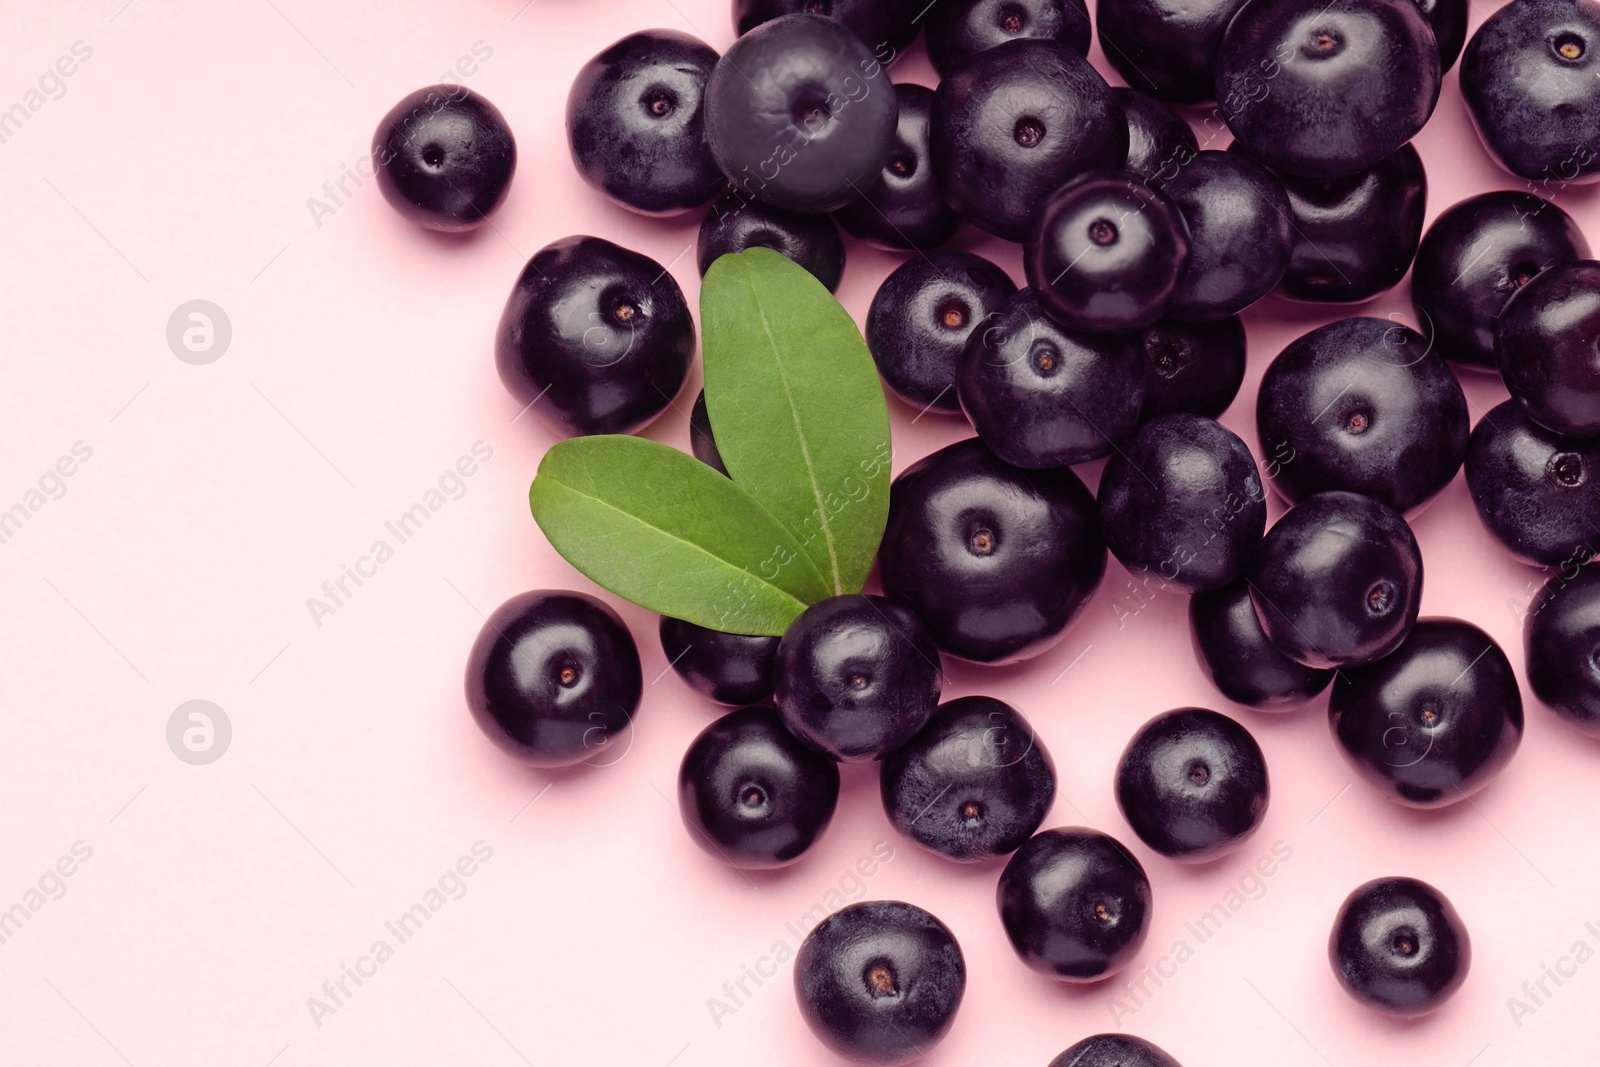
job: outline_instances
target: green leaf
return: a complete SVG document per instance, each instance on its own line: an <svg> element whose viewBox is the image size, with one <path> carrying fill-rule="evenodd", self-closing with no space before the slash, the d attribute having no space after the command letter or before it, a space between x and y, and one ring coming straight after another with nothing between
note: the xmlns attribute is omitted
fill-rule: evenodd
<svg viewBox="0 0 1600 1067"><path fill-rule="evenodd" d="M707 406L717 446L732 479L793 535L824 577L831 595L859 591L871 568L887 518L890 459L889 417L874 363L855 322L820 282L805 270L772 249L756 248L719 258L706 274L701 291L702 345Z"/></svg>
<svg viewBox="0 0 1600 1067"><path fill-rule="evenodd" d="M810 604L829 595L829 587L795 539L738 486L693 457L658 443L630 436L606 435L571 439L556 444L545 454L529 492L534 518L559 554L599 585L644 608L718 630L776 637Z"/></svg>

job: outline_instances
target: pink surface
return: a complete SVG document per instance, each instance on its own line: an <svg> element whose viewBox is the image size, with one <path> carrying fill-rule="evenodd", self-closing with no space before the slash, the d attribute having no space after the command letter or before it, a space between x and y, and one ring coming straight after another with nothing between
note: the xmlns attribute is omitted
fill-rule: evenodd
<svg viewBox="0 0 1600 1067"><path fill-rule="evenodd" d="M1057 650L1012 670L950 669L947 696L990 692L1024 709L1056 756L1062 787L1046 825L1091 824L1126 840L1149 869L1157 904L1148 946L1123 976L1090 989L1058 987L1023 968L1004 941L992 900L998 866L958 867L920 853L885 822L872 768L847 767L839 819L804 861L783 873L745 876L709 860L685 835L672 799L679 755L715 712L666 670L651 615L623 604L650 683L631 746L603 757L616 765L551 776L513 766L480 736L462 706L460 667L485 611L524 588L593 588L552 552L527 513L526 487L550 436L507 397L492 371L491 334L512 279L537 247L572 232L600 233L667 263L693 301L695 219L646 222L602 202L572 172L561 128L566 89L582 60L627 31L659 25L695 32L720 49L733 38L725 0L554 0L454 3L104 0L30 7L10 20L0 109L21 101L29 117L0 144L6 385L0 410L0 510L22 503L28 519L0 545L6 758L0 778L0 909L23 906L0 950L0 1064L640 1064L832 1063L794 1011L787 964L802 915L861 897L906 898L951 925L969 959L968 998L932 1064L1040 1064L1086 1034L1119 1027L1157 1041L1187 1065L1528 1064L1592 1060L1600 939L1600 857L1587 839L1600 798L1595 749L1531 702L1522 753L1474 802L1426 816L1401 810L1352 776L1330 740L1322 701L1277 717L1227 706L1192 662L1182 596L1141 601L1118 565ZM1145 850L1117 814L1110 785L1116 756L1135 728L1158 711L1190 703L1237 713L1264 746L1276 786L1264 828L1238 854L1196 871ZM519 140L521 169L495 228L451 241L406 226L358 171L377 120L398 97L453 70L502 108ZM1445 890L1470 926L1475 958L1465 989L1437 1016L1406 1026L1361 1011L1335 985L1323 947L1335 908L1353 886L1385 873L1418 876ZM1460 476L1414 524L1428 564L1423 614L1459 614L1490 630L1521 668L1519 613L1542 576L1512 561L1479 525ZM1432 180L1429 217L1470 193L1519 185L1491 165L1470 133L1453 73L1419 143ZM1222 421L1254 445L1253 392L1266 364L1289 339L1339 313L1267 302L1248 316L1252 358L1243 394ZM232 345L205 367L174 359L165 337L172 310L197 297L226 309ZM221 760L192 767L168 750L173 709L200 698L224 709L233 737ZM969 429L893 404L897 470ZM853 248L840 297L858 319L897 256ZM359 563L371 576L330 614L314 617L307 600ZM422 530L401 545L384 526L436 488L446 491ZM647 434L684 448L690 389ZM1579 189L1555 197L1600 239L1600 204ZM958 240L1021 274L1015 247L968 232ZM403 944L386 926L417 902L439 906ZM1466 381L1475 418L1505 396L1497 383ZM1404 286L1361 310L1411 319ZM440 478L476 448L493 454L459 482ZM366 973L337 1003L323 990L349 967ZM894 77L932 83L920 46ZM360 562L380 539L394 550L380 566ZM1189 927L1221 904L1205 941Z"/></svg>

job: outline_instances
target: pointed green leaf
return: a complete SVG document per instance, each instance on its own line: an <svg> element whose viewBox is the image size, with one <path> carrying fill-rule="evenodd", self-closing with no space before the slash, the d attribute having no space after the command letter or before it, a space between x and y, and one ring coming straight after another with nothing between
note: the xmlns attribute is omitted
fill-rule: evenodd
<svg viewBox="0 0 1600 1067"><path fill-rule="evenodd" d="M816 565L833 594L858 591L868 575L884 529L888 505L890 443L888 413L874 363L855 322L819 281L781 254L763 247L718 258L703 280L701 296L703 358L707 405L717 445L731 478L792 534Z"/></svg>
<svg viewBox="0 0 1600 1067"><path fill-rule="evenodd" d="M659 443L629 436L605 435L571 439L554 445L543 458L529 493L534 518L557 551L597 584L644 608L718 630L777 637L810 604L829 595L829 587L795 539L739 487L698 460Z"/></svg>

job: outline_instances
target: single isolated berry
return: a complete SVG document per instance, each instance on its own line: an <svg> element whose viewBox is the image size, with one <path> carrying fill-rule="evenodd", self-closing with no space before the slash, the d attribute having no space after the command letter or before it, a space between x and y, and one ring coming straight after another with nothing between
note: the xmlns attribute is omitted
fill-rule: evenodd
<svg viewBox="0 0 1600 1067"><path fill-rule="evenodd" d="M581 67L569 93L566 108L567 137L575 167L584 180L616 204L647 215L664 216L680 214L709 203L727 184L706 143L703 109L705 86L719 55L700 39L675 30L657 29L627 35L598 54Z"/></svg>
<svg viewBox="0 0 1600 1067"><path fill-rule="evenodd" d="M1426 231L1418 249L1412 273L1411 297L1419 322L1442 356L1456 365L1495 373L1494 330L1506 302L1517 290L1551 267L1590 257L1589 245L1575 221L1558 206L1529 192L1499 190L1464 199L1441 214Z"/></svg>
<svg viewBox="0 0 1600 1067"><path fill-rule="evenodd" d="M1486 528L1518 558L1535 565L1565 567L1582 564L1600 553L1600 534L1594 526L1600 513L1600 437L1577 439L1562 438L1532 421L1517 400L1509 400L1485 413L1472 433L1465 462L1465 477L1475 506Z"/></svg>
<svg viewBox="0 0 1600 1067"><path fill-rule="evenodd" d="M507 300L496 335L496 363L501 380L513 397L554 430L566 436L631 432L651 421L669 406L684 384L695 347L694 325L681 290L671 275L654 260L597 237L573 236L549 244L530 259Z"/></svg>
<svg viewBox="0 0 1600 1067"><path fill-rule="evenodd" d="M970 252L934 250L908 259L887 276L872 300L865 323L864 337L883 380L896 395L921 411L958 414L957 371L969 338L1018 289L1007 273L992 262Z"/></svg>
<svg viewBox="0 0 1600 1067"><path fill-rule="evenodd" d="M1401 645L1417 618L1423 579L1422 557L1412 530L1400 514L1373 498L1343 490L1314 494L1293 507L1270 528L1248 570L1251 597L1268 637L1279 650L1302 664L1318 668L1355 666L1383 659Z"/></svg>
<svg viewBox="0 0 1600 1067"><path fill-rule="evenodd" d="M1134 1035L1106 1033L1088 1037L1067 1048L1050 1062L1049 1067L1182 1067L1179 1063L1159 1047Z"/></svg>
<svg viewBox="0 0 1600 1067"><path fill-rule="evenodd" d="M1256 832L1266 814L1271 789L1265 759L1257 742L1239 722L1207 708L1181 708L1158 715L1139 729L1122 754L1116 773L1117 805L1143 843L1164 856L1188 862L1205 862L1227 853Z"/></svg>
<svg viewBox="0 0 1600 1067"><path fill-rule="evenodd" d="M1271 486L1289 503L1329 490L1346 490L1368 495L1403 513L1416 509L1447 485L1460 469L1467 453L1469 418L1466 398L1453 372L1429 340L1411 328L1388 319L1365 317L1335 320L1300 337L1284 349L1264 374L1257 396L1257 426L1264 455L1285 458L1276 467Z"/></svg>
<svg viewBox="0 0 1600 1067"><path fill-rule="evenodd" d="M807 270L831 292L837 289L845 268L846 251L843 239L832 219L827 215L784 210L752 199L735 190L714 202L702 221L697 242L697 265L702 278L718 258L754 247L771 248Z"/></svg>
<svg viewBox="0 0 1600 1067"><path fill-rule="evenodd" d="M1057 642L1098 586L1105 573L1106 553L1092 494L1072 470L1024 471L1006 464L975 438L936 451L901 473L892 484L888 520L877 562L885 592L923 618L940 650L963 659L984 663L1009 663L1036 656Z"/></svg>
<svg viewBox="0 0 1600 1067"><path fill-rule="evenodd" d="M1391 877L1372 880L1356 888L1339 908L1328 944L1329 961L1341 985L1357 1001L1381 1013L1402 1018L1418 1017L1437 1009L1462 986L1471 964L1471 946L1466 927L1451 903L1433 886L1412 878Z"/></svg>
<svg viewBox="0 0 1600 1067"><path fill-rule="evenodd" d="M791 624L780 641L774 670L775 700L786 727L807 744L837 760L872 760L900 747L925 726L938 704L943 676L938 650L928 629L911 610L885 597L854 594L832 597L809 607Z"/></svg>
<svg viewBox="0 0 1600 1067"><path fill-rule="evenodd" d="M392 207L408 220L426 228L457 233L478 227L503 202L516 169L516 148L510 129L498 109L481 95L461 85L442 84L416 90L397 103L381 121L373 137L372 151L380 190Z"/></svg>
<svg viewBox="0 0 1600 1067"><path fill-rule="evenodd" d="M939 83L933 112L931 150L936 179L948 203L972 225L1013 242L1025 239L1035 206L1068 179L1087 169L1114 169L1123 165L1128 151L1127 121L1105 81L1082 55L1060 42L1024 39L1011 41L976 54Z"/></svg>
<svg viewBox="0 0 1600 1067"><path fill-rule="evenodd" d="M1600 5L1591 0L1519 0L1498 9L1478 28L1463 53L1460 75L1462 95L1477 132L1492 158L1511 174L1558 189L1570 183L1600 181L1600 145L1595 136L1600 124L1600 52Z"/></svg>
<svg viewBox="0 0 1600 1067"><path fill-rule="evenodd" d="M1192 596L1189 605L1190 633L1197 662L1223 696L1238 704L1266 711L1288 710L1302 706L1327 688L1334 676L1333 670L1309 667L1292 659L1274 646L1263 630L1250 594L1249 582L1241 579L1221 588Z"/></svg>
<svg viewBox="0 0 1600 1067"><path fill-rule="evenodd" d="M935 95L932 89L908 83L894 86L898 107L897 131L887 161L875 182L863 185L862 197L835 212L834 219L842 229L859 239L880 248L925 252L947 242L957 232L961 219L945 202L936 184L930 156L931 114Z"/></svg>
<svg viewBox="0 0 1600 1067"><path fill-rule="evenodd" d="M929 850L960 862L977 862L1015 852L1039 827L1055 797L1056 777L1053 761L1028 721L1012 706L991 697L970 696L942 704L922 731L883 761L880 790L886 812L896 828Z"/></svg>
<svg viewBox="0 0 1600 1067"><path fill-rule="evenodd" d="M1030 469L1055 468L1106 456L1137 427L1146 376L1144 353L1130 335L1087 333L1065 328L1050 314L1032 288L1017 291L985 323L971 333L956 377L960 404L982 441L1007 463Z"/></svg>
<svg viewBox="0 0 1600 1067"><path fill-rule="evenodd" d="M1246 365L1246 335L1242 321L1236 316L1203 323L1184 323L1167 317L1138 334L1139 345L1144 349L1147 365L1146 384L1139 420L1144 422L1169 413L1186 412L1214 419L1226 411L1237 396L1244 377Z"/></svg>
<svg viewBox="0 0 1600 1067"><path fill-rule="evenodd" d="M926 18L926 42L929 58L940 77L947 77L973 56L1014 39L1036 39L1060 42L1086 57L1091 43L1091 21L1085 0L946 0L933 5Z"/></svg>
<svg viewBox="0 0 1600 1067"><path fill-rule="evenodd" d="M1087 828L1056 828L1036 834L1015 853L1002 872L997 889L997 902L1003 926L1014 950L1028 967L1064 982L1093 982L1111 975L1131 961L1148 934L1151 911L1151 886L1141 865L1121 843L1107 835Z"/></svg>
<svg viewBox="0 0 1600 1067"><path fill-rule="evenodd" d="M1175 303L1191 257L1191 233L1178 206L1152 183L1128 171L1087 171L1053 191L1036 209L1024 246L1024 267L1029 284L1048 313L1069 329L1106 333L1136 332L1156 323Z"/></svg>
<svg viewBox="0 0 1600 1067"><path fill-rule="evenodd" d="M837 1055L863 1065L898 1065L922 1058L949 1031L966 989L966 967L961 949L948 927L922 908L898 901L868 901L847 906L820 922L801 943L793 968L796 996L802 1017L818 1039Z"/></svg>
<svg viewBox="0 0 1600 1067"><path fill-rule="evenodd" d="M711 73L706 92L706 125L711 152L729 181L743 194L789 211L828 212L844 207L875 181L890 155L896 130L897 104L892 85L872 51L842 23L821 14L789 14L758 25L732 44Z"/></svg>
<svg viewBox="0 0 1600 1067"><path fill-rule="evenodd" d="M1495 330L1495 355L1505 385L1532 420L1559 435L1581 438L1600 436L1600 293L1600 261L1582 260L1553 266L1517 290L1505 304Z"/></svg>
<svg viewBox="0 0 1600 1067"><path fill-rule="evenodd" d="M832 820L840 788L837 764L789 735L772 708L750 707L728 713L705 728L691 744L681 764L678 779L679 808L691 836L708 853L736 867L757 869L776 868L796 861L814 842Z"/></svg>
<svg viewBox="0 0 1600 1067"><path fill-rule="evenodd" d="M1253 455L1242 439L1211 419L1179 412L1144 423L1131 440L1106 463L1097 496L1102 528L1109 549L1131 572L1153 576L1165 587L1191 593L1218 588L1241 576L1260 543L1266 526L1266 497Z"/></svg>
<svg viewBox="0 0 1600 1067"><path fill-rule="evenodd" d="M466 700L476 722L493 743L517 760L539 768L563 767L590 759L629 728L640 703L643 685L638 650L625 624L613 609L590 595L564 591L532 591L508 599L489 616L471 648L465 675Z"/></svg>
<svg viewBox="0 0 1600 1067"><path fill-rule="evenodd" d="M1311 10L1298 0L1255 0L1242 6L1227 27L1217 61L1217 100L1231 131L1246 152L1282 172L1326 180L1348 176L1375 165L1411 139L1431 116L1442 85L1440 55L1433 29L1416 3L1391 0L1335 0Z"/></svg>
<svg viewBox="0 0 1600 1067"><path fill-rule="evenodd" d="M679 619L663 616L658 630L663 651L674 671L692 688L720 704L735 706L755 704L768 700L773 694L773 673L779 641L777 637L728 633L707 628Z"/></svg>
<svg viewBox="0 0 1600 1067"><path fill-rule="evenodd" d="M1396 652L1373 664L1338 671L1329 703L1330 725L1354 770L1402 804L1418 808L1441 808L1465 799L1501 772L1520 746L1524 720L1520 690L1506 654L1484 630L1462 620L1441 617L1420 619Z"/></svg>
<svg viewBox="0 0 1600 1067"><path fill-rule="evenodd" d="M1565 569L1552 576L1530 606L1524 625L1527 677L1534 695L1566 721L1589 736L1600 736L1600 565Z"/></svg>

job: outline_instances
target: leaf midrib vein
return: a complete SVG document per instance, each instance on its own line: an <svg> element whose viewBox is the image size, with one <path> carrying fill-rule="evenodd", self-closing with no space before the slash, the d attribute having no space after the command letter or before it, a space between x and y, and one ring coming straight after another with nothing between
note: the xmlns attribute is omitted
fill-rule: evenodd
<svg viewBox="0 0 1600 1067"><path fill-rule="evenodd" d="M719 555L702 545L674 534L660 526L655 525L628 511L600 497L584 492L569 482L553 479L555 484L580 497L624 517L635 525L659 533L662 537L686 546L691 549L747 576L754 581L774 591L803 609L809 606L808 602L752 572L734 561Z"/></svg>
<svg viewBox="0 0 1600 1067"><path fill-rule="evenodd" d="M787 405L790 411L806 472L806 477L816 503L819 527L823 535L832 574L832 586L836 594L842 594L844 590L837 551L820 488L817 482L809 447L789 383L782 353L774 335L766 311L752 285L751 289L762 327L772 351Z"/></svg>

